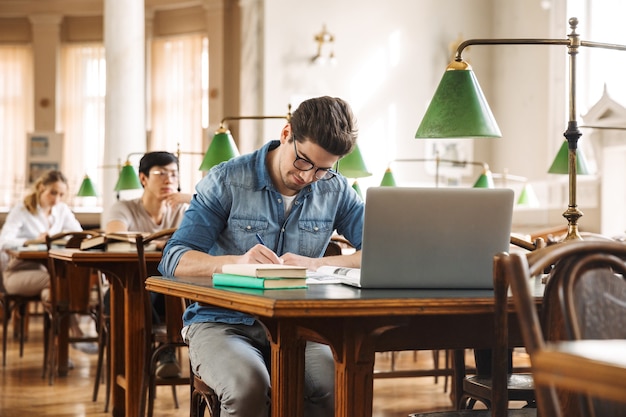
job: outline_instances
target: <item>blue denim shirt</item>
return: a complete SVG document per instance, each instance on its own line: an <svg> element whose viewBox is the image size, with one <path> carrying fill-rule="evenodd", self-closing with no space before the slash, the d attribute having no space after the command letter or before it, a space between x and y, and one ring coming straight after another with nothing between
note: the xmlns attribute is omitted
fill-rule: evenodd
<svg viewBox="0 0 626 417"><path fill-rule="evenodd" d="M265 164L267 152L279 146L280 141L272 141L256 151L223 163L213 168L196 186L196 192L182 222L165 247L159 269L162 274L172 276L182 255L188 250L196 250L215 255L242 255L257 243L256 232L262 237L266 245L280 255L289 252L309 257L322 257L335 229L357 248L361 249L364 209L364 204L360 197L351 189L345 177L339 175L327 181L317 181L302 189L296 197L289 215L285 216L283 198L273 185ZM244 313L194 303L186 311L183 317L185 326L197 322L220 322L236 324L253 324L254 318Z"/></svg>

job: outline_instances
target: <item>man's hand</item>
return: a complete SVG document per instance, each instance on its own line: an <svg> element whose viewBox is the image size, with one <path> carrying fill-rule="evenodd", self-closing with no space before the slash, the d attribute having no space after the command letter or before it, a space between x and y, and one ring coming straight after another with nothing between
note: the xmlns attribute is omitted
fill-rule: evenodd
<svg viewBox="0 0 626 417"><path fill-rule="evenodd" d="M237 263L249 263L272 264L282 264L283 260L276 255L272 250L261 244L258 244L253 247L247 252L243 255L239 257Z"/></svg>
<svg viewBox="0 0 626 417"><path fill-rule="evenodd" d="M191 194L181 193L175 193L168 195L165 199L166 204L172 207L185 203L190 203L192 198Z"/></svg>

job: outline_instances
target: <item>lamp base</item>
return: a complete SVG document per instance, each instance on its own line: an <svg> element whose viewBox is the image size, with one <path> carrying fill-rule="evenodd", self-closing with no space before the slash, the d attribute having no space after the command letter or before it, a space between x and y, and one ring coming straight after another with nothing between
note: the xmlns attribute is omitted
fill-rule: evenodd
<svg viewBox="0 0 626 417"><path fill-rule="evenodd" d="M563 217L565 217L568 221L568 230L566 235L563 241L574 240L583 240L580 234L579 234L577 222L579 218L583 216L583 213L575 206L568 206L568 209L563 213Z"/></svg>

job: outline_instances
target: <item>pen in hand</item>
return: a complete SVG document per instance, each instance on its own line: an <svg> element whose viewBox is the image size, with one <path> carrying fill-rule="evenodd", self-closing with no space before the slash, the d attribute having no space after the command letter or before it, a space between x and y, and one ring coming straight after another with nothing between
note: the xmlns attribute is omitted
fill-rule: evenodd
<svg viewBox="0 0 626 417"><path fill-rule="evenodd" d="M260 233L256 233L256 238L259 244L260 243L262 245L267 247L267 246L262 238L259 234Z"/></svg>

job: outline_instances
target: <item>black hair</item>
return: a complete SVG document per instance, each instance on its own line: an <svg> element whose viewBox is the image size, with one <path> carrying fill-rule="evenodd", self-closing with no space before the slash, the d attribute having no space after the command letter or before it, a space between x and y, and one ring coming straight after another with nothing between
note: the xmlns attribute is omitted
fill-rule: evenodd
<svg viewBox="0 0 626 417"><path fill-rule="evenodd" d="M141 159L139 165L139 172L145 174L143 175L149 176L149 172L152 167L157 166L165 166L175 162L178 167L179 163L178 158L173 154L169 152L161 151L147 152Z"/></svg>

